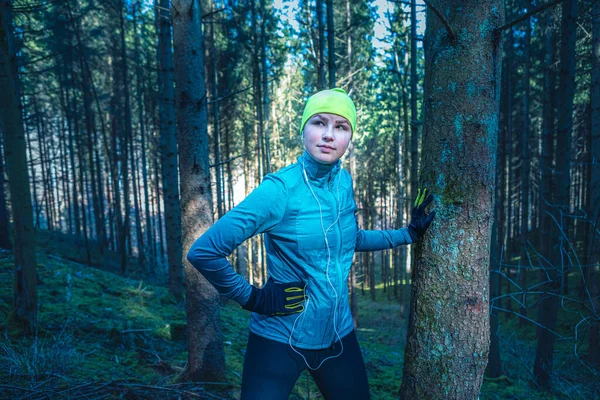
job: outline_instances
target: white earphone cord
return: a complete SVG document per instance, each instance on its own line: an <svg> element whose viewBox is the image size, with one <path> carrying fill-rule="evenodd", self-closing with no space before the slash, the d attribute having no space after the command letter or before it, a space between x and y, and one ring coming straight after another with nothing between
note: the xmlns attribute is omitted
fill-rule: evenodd
<svg viewBox="0 0 600 400"><path fill-rule="evenodd" d="M327 249L327 255L326 274L328 282L334 291L335 297L334 320L333 319L334 331L341 347L340 353L334 356L330 356L322 360L316 368L311 367L302 353L295 349L292 343L292 338L296 324L299 318L303 317L308 307L310 301L310 297L306 300L306 304L304 309L295 320L288 340L289 344L293 351L300 355L303 359L307 367L312 370L317 370L322 366L324 362L330 359L339 357L343 352L343 344L340 336L337 330L337 316L339 304L339 296L329 276L329 269L331 258L331 253L327 236L328 231L336 224L340 216L340 201L339 188L341 175L338 171L337 188L337 193L338 209L337 216L333 223L325 230L323 221L322 206L311 185L302 162L303 173L307 184L314 198L319 206L321 226ZM306 293L307 284L304 288Z"/></svg>

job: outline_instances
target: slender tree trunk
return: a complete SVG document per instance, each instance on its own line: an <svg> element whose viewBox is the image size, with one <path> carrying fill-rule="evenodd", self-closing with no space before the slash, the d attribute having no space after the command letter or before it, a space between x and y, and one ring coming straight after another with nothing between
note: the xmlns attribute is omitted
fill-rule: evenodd
<svg viewBox="0 0 600 400"><path fill-rule="evenodd" d="M318 63L317 68L318 74L317 89L321 90L325 89L326 85L325 74L325 30L325 22L323 16L323 0L316 0L316 13L318 33L318 41L319 45L318 50Z"/></svg>
<svg viewBox="0 0 600 400"><path fill-rule="evenodd" d="M159 180L159 173L160 169L158 163L160 157L153 157L155 173L155 185L157 212L156 216L158 229L159 251L161 259L164 259L164 252L167 239L165 238L166 234L166 220L167 216L166 207L166 200L163 186L163 194L162 198L165 205L165 229L163 229L163 221L161 209L161 188ZM176 270L179 275L179 286L174 281L172 276L174 271L171 270L171 263L170 258L168 258L169 272L169 287L171 292L175 297L179 301L183 299L183 290L184 274L182 262L182 258L179 258L180 269ZM179 229L179 241L181 244L181 229ZM179 225L181 225L181 220L179 217ZM173 286L177 287L174 292ZM177 195L178 203L180 198ZM180 249L181 245L177 248ZM177 182L177 188L179 183Z"/></svg>
<svg viewBox="0 0 600 400"><path fill-rule="evenodd" d="M260 7L262 16L261 21L261 41L261 75L262 87L261 91L262 97L261 101L263 110L262 115L262 129L264 141L263 160L264 165L263 170L263 174L267 174L271 172L270 140L269 107L270 102L269 97L268 72L267 51L268 41L265 24L267 18L271 18L267 13L265 0L260 0Z"/></svg>
<svg viewBox="0 0 600 400"><path fill-rule="evenodd" d="M496 202L494 210L494 224L492 229L492 233L490 263L490 298L491 302L490 319L490 349L488 362L485 374L489 377L494 378L502 375L502 368L500 350L500 342L498 334L499 322L499 308L502 308L500 300L493 300L501 295L501 283L500 276L502 269L504 246L504 220L505 216L504 207L504 201L506 192L505 187L505 166L504 162L506 154L506 129L500 129L497 150L497 160L495 194ZM507 90L504 84L501 90L501 98L500 102L501 112L500 127L505 126L505 121L507 113L506 104ZM502 71L503 81L505 80L507 71L504 67ZM506 66L506 59L503 59L503 65Z"/></svg>
<svg viewBox="0 0 600 400"><path fill-rule="evenodd" d="M592 158L590 188L588 195L590 216L595 224L590 224L590 251L588 263L590 270L587 281L591 283L591 295L595 300L593 306L597 314L600 309L600 238L595 229L599 220L600 210L600 1L593 4L592 13L593 56L592 62L591 113L592 122L591 131L591 148ZM599 325L596 319L596 324L592 325L589 332L589 360L600 366L600 344Z"/></svg>
<svg viewBox="0 0 600 400"><path fill-rule="evenodd" d="M506 53L507 65L506 79L505 83L507 90L507 112L505 116L506 120L505 124L507 128L507 141L506 172L507 170L506 185L507 210L506 217L506 239L505 237L506 246L505 251L507 263L506 270L506 286L505 290L507 294L512 292L513 288L511 282L511 270L513 227L513 203L511 194L513 182L513 164L512 160L513 154L513 126L512 122L513 98L512 73L513 75L512 63L514 51L513 34L512 28L509 28ZM507 311L512 311L513 305L513 300L508 296L506 307Z"/></svg>
<svg viewBox="0 0 600 400"><path fill-rule="evenodd" d="M120 84L123 90L124 110L123 133L120 144L121 150L121 157L123 188L123 205L124 209L123 222L123 228L121 240L121 269L122 273L126 273L127 263L127 255L131 253L131 234L130 230L131 226L130 217L130 196L128 162L128 148L132 143L132 126L131 105L129 83L129 73L128 69L127 50L125 38L125 16L126 10L124 0L118 0L119 7L120 55L121 80ZM127 238L127 247L128 251L125 251L125 238Z"/></svg>
<svg viewBox="0 0 600 400"><path fill-rule="evenodd" d="M0 248L5 249L13 249L13 245L11 241L10 234L9 212L7 206L7 199L5 193L5 170L4 159L3 154L4 150L0 148ZM0 134L4 135L1 131Z"/></svg>
<svg viewBox="0 0 600 400"><path fill-rule="evenodd" d="M531 84L530 80L531 50L531 18L526 21L524 52L525 65L524 80L523 113L523 122L520 145L521 145L521 186L520 201L522 209L521 213L520 234L520 254L519 285L523 294L521 298L519 325L523 326L528 323L526 319L527 313L527 304L526 300L527 284L527 271L530 266L528 254L528 230L529 222L531 217L529 213L530 161L529 139L530 123L529 107L530 99L530 90ZM533 3L529 0L527 6L528 10L532 9Z"/></svg>
<svg viewBox="0 0 600 400"><path fill-rule="evenodd" d="M129 148L130 165L131 171L132 190L134 197L134 215L136 230L136 238L138 254L138 262L142 270L146 272L145 267L146 263L145 260L144 241L141 224L139 194L138 185L139 181L137 173L137 161L135 157L134 144L132 136L131 138Z"/></svg>
<svg viewBox="0 0 600 400"><path fill-rule="evenodd" d="M400 74L400 61L396 52L395 55L395 62L397 70L397 74L399 81L398 104L403 106L398 106L398 131L395 138L397 179L396 183L397 189L396 218L396 226L401 227L405 226L404 215L404 199L406 195L404 183L404 147L405 137L407 133L407 120L403 126L401 122L407 117L406 113L408 108L404 94L406 91L402 82L403 77ZM408 316L408 304L405 300L405 296L400 297L398 286L402 289L403 295L405 288L406 266L406 256L407 254L405 246L401 246L394 249L397 253L394 269L394 296L400 299L400 316L406 320ZM398 279L400 279L400 283L398 285Z"/></svg>
<svg viewBox="0 0 600 400"><path fill-rule="evenodd" d="M553 265L546 271L551 281L548 290L549 294L541 299L539 303L539 308L537 334L538 339L534 367L534 378L542 390L549 390L551 386L551 378L553 370L553 358L556 326L560 292L563 274L565 267L563 260L569 249L565 237L569 237L566 221L562 216L570 210L569 203L571 140L573 117L573 104L575 89L575 51L577 8L577 0L564 0L562 8L562 17L560 59L560 85L559 90L561 94L559 101L558 128L556 144L553 194L554 198L552 212L555 222L552 231L552 245L549 257Z"/></svg>
<svg viewBox="0 0 600 400"><path fill-rule="evenodd" d="M12 1L2 0L0 4L0 94L0 128L3 134L4 154L8 175L12 216L14 224L14 279L13 310L15 318L24 322L26 330L35 331L37 324L37 283L36 260L35 231L33 224L33 216L30 187L27 165L26 146L20 103L20 90L12 22Z"/></svg>
<svg viewBox="0 0 600 400"><path fill-rule="evenodd" d="M221 163L220 150L220 135L219 114L218 89L218 85L217 54L215 45L214 22L210 22L210 43L212 47L210 56L211 64L211 92L213 116L213 137L214 149L216 188L217 202L218 218L220 218L224 215L223 200L222 179L220 161Z"/></svg>
<svg viewBox="0 0 600 400"><path fill-rule="evenodd" d="M61 180L63 184L63 193L66 198L66 208L67 228L66 233L73 234L73 221L71 209L73 202L71 199L71 191L69 185L69 164L71 160L69 157L68 143L72 136L72 114L70 111L70 106L68 93L69 89L65 87L65 82L68 82L68 78L66 74L61 76L60 89L60 99L61 107L64 113L65 119L63 123L63 136L61 139L61 145L63 149L64 160ZM64 123L66 123L66 132L65 130Z"/></svg>
<svg viewBox="0 0 600 400"><path fill-rule="evenodd" d="M35 167L33 163L32 141L31 136L29 130L27 126L24 127L26 137L26 141L28 156L31 161L29 164L30 168L30 174L32 182L36 183L36 175L35 171ZM32 185L33 196L32 198L33 206L33 212L35 215L35 229L40 229L40 216L41 208L40 204L38 200L37 193L36 184Z"/></svg>
<svg viewBox="0 0 600 400"><path fill-rule="evenodd" d="M142 186L144 189L144 205L145 237L142 235L141 222L139 227L141 242L145 241L150 248L152 248L150 213L149 194L149 187L147 174L146 132L146 127L144 115L143 97L144 93L144 87L143 83L145 79L142 61L140 39L140 35L137 31L138 24L137 19L138 11L141 7L141 1L135 1L133 12L133 22L135 38L136 70L137 102L141 145L140 154L142 170ZM140 249L140 258L146 259L147 255L143 245ZM151 274L155 273L155 268L151 263L147 265L147 271Z"/></svg>
<svg viewBox="0 0 600 400"><path fill-rule="evenodd" d="M503 24L501 0L463 2L459 5L450 0L437 2L447 21L447 27L429 7L427 11L425 40L424 133L421 181L435 196L436 219L415 252L416 261L413 276L410 320L404 363L404 373L400 394L403 399L478 399L488 355L490 335L489 316L489 261L493 218L501 61L500 40L494 29ZM461 243L461 251L455 251L457 243Z"/></svg>
<svg viewBox="0 0 600 400"><path fill-rule="evenodd" d="M328 68L329 88L335 88L336 84L336 68L335 45L335 40L334 17L333 0L326 0L327 14L327 27L328 49ZM348 71L351 73L351 70Z"/></svg>
<svg viewBox="0 0 600 400"><path fill-rule="evenodd" d="M53 229L49 198L48 179L48 175L46 161L47 157L46 148L45 129L39 108L35 96L32 96L32 99L34 107L34 112L36 123L39 154L40 175L42 190L41 196L42 196L40 203L44 205L46 221L46 229L50 231Z"/></svg>
<svg viewBox="0 0 600 400"><path fill-rule="evenodd" d="M167 258L169 274L169 289L178 301L183 301L184 275L182 246L181 207L179 193L179 180L175 115L175 90L173 84L173 59L171 43L171 21L163 11L169 8L169 0L159 0L160 7L157 12L159 31L158 62L159 68L159 110L162 184L164 204L164 217L166 238ZM162 240L162 228L160 208L160 199L157 180L157 193L159 236ZM164 247L161 239L161 256Z"/></svg>
<svg viewBox="0 0 600 400"><path fill-rule="evenodd" d="M171 2L171 13L173 20L174 54L175 68L179 162L181 182L182 238L184 255L188 252L193 242L206 231L212 222L212 198L210 186L209 158L207 125L206 92L204 77L204 40L203 36L200 4L199 0L177 0ZM225 362L220 319L219 297L217 291L184 259L186 282L186 309L188 321L188 378L194 381L222 381L225 377Z"/></svg>
<svg viewBox="0 0 600 400"><path fill-rule="evenodd" d="M77 201L81 201L79 206L81 210L81 231L83 235L85 246L87 263L91 265L91 254L89 244L88 223L88 219L85 205L86 187L84 179L85 168L80 168L77 177L80 190L79 191L79 197L74 200ZM74 131L77 159L79 166L85 165L84 156L84 145L79 125L78 118L75 118ZM73 107L75 108L76 101L73 98Z"/></svg>
<svg viewBox="0 0 600 400"><path fill-rule="evenodd" d="M345 4L346 10L346 44L348 80L348 93L351 93L353 88L352 69L353 52L352 51L352 36L350 27L352 22L351 4L351 0L346 0ZM356 272L358 267L354 261L357 256L355 255L351 269L350 278L350 307L355 329L360 326L359 320L357 291ZM350 167L351 176L356 176L356 157L354 151L354 144L351 143L348 156Z"/></svg>

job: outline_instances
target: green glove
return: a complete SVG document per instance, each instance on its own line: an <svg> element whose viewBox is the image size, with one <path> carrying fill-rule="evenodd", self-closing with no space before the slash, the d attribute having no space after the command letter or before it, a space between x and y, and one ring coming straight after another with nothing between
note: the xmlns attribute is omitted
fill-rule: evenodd
<svg viewBox="0 0 600 400"><path fill-rule="evenodd" d="M304 301L307 299L304 291L304 285L302 282L286 283L277 283L270 277L265 285L261 290L253 286L249 300L242 308L259 314L268 315L284 315L288 314L299 313L304 310Z"/></svg>
<svg viewBox="0 0 600 400"><path fill-rule="evenodd" d="M419 240L424 235L435 216L435 210L427 215L425 213L425 209L431 202L434 197L430 194L426 199L425 196L427 189L425 188L422 193L419 187L417 197L414 203L414 207L411 214L411 221L408 227L408 231L412 239L413 243Z"/></svg>

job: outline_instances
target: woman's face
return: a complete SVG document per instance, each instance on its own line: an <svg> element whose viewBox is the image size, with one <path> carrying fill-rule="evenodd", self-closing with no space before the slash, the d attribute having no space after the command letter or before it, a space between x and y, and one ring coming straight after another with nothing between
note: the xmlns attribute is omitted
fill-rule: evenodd
<svg viewBox="0 0 600 400"><path fill-rule="evenodd" d="M303 138L304 147L309 154L317 161L325 164L333 164L344 155L348 147L352 137L352 133L351 126L348 120L336 114L324 113L320 113L312 116L307 122L303 131Z"/></svg>

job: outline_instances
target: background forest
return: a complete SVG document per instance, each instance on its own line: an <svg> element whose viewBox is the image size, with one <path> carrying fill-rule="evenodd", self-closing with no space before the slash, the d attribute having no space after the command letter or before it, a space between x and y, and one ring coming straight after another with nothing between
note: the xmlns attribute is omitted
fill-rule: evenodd
<svg viewBox="0 0 600 400"><path fill-rule="evenodd" d="M453 243L446 250L458 260L476 234L456 221L479 218L467 210L487 209L494 223L475 244L486 257L455 266L443 287L414 285L416 263L427 246L356 254L350 281L352 309L374 399L397 399L406 369L426 380L427 368L404 353L408 341L423 334L408 315L447 308L441 292L452 291L454 283L480 285L475 300L460 310L479 313L486 334L471 338L487 351L470 355L482 373L444 369L462 345L445 335L416 359L435 360L434 374L455 393L436 398L600 399L599 293L600 287L600 12L600 0L488 0L484 1L416 0L247 0L0 0L0 130L2 134L0 202L0 398L238 398L249 314L215 293L184 258L192 242L259 184L264 176L296 161L302 150L298 129L305 100L318 89L344 87L358 107L358 128L343 165L353 175L359 225L364 229L393 229L407 225L418 186L426 182L442 206L432 238L445 237ZM260 235L241 245L229 258L239 273L257 287L266 281L265 249ZM454 150L449 142L470 147L469 132L488 131L488 163L476 152ZM473 162L493 171L484 185L470 174L452 175L452 168ZM297 383L292 398L322 398L307 373ZM489 15L475 36L456 16L470 12ZM487 45L495 63L490 70L462 55L480 53L478 42ZM477 72L461 81L438 65L452 65L447 71L480 71L496 90L480 87ZM462 108L480 104L485 96L495 99L489 115L466 114ZM447 122L456 132L455 139L439 136L435 127ZM433 49L439 44L460 49L446 54ZM440 89L457 98L442 104ZM475 394L456 395L471 384ZM501 76L486 72L501 67Z"/></svg>

